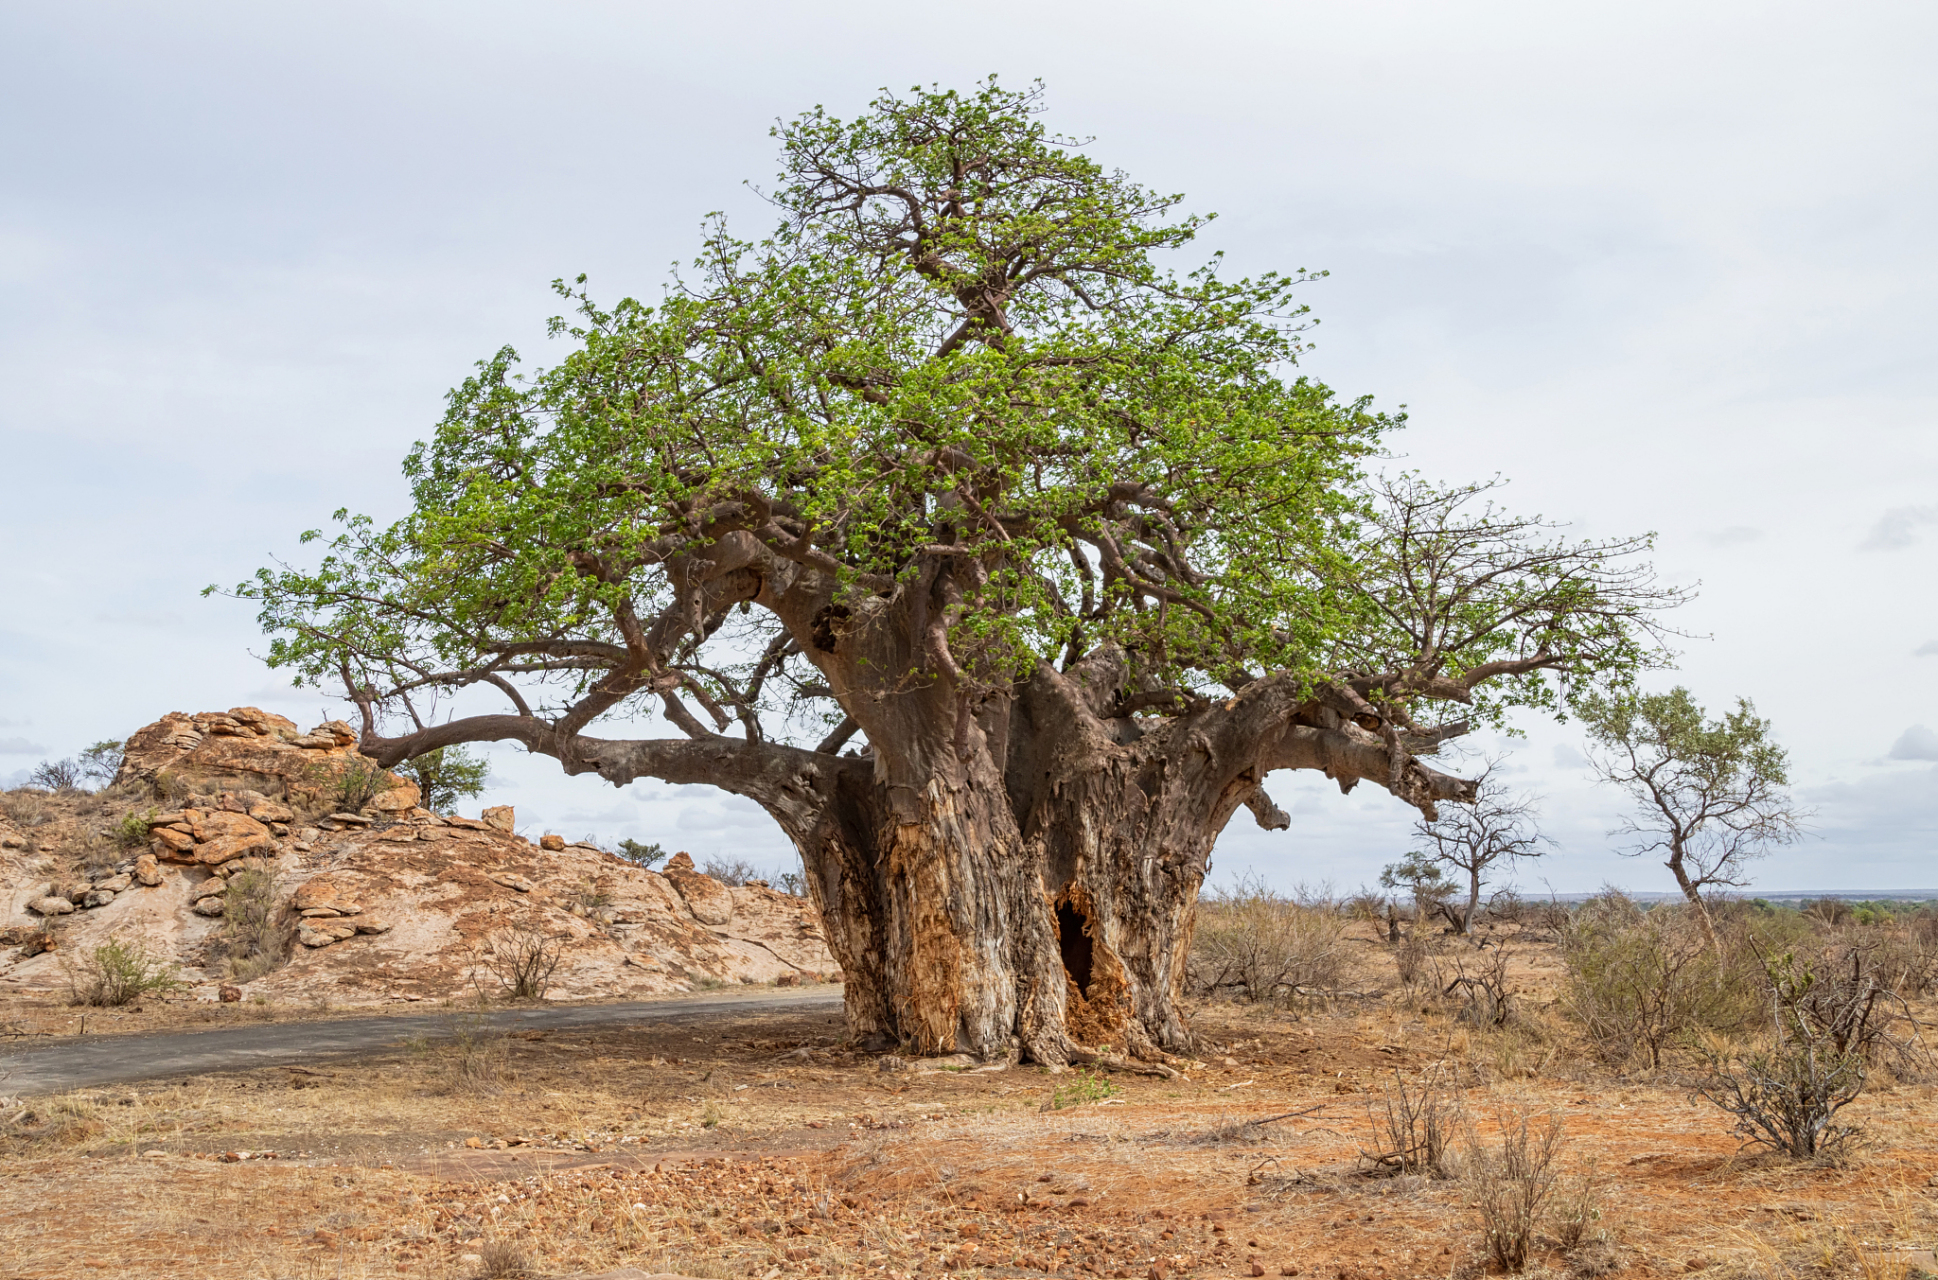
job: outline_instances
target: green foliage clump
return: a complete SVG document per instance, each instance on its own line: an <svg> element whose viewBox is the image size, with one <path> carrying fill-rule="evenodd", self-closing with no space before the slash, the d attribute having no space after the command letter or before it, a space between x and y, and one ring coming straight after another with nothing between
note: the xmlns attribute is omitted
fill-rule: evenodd
<svg viewBox="0 0 1938 1280"><path fill-rule="evenodd" d="M231 975L239 982L248 982L278 968L287 957L288 938L280 920L280 897L278 879L272 870L250 867L230 875L223 888L222 930L217 943L227 958Z"/></svg>
<svg viewBox="0 0 1938 1280"><path fill-rule="evenodd" d="M72 1001L81 1005L112 1007L124 1006L147 994L174 991L186 985L173 967L150 955L144 943L112 939L66 962Z"/></svg>
<svg viewBox="0 0 1938 1280"><path fill-rule="evenodd" d="M149 820L158 812L152 806L144 812L131 810L115 823L111 830L111 835L116 845L125 850L141 848L147 844L150 829Z"/></svg>
<svg viewBox="0 0 1938 1280"><path fill-rule="evenodd" d="M1108 1077L1099 1071L1088 1071L1080 1069L1071 1073L1066 1083L1053 1086L1049 1109L1058 1110L1101 1101L1115 1095L1117 1091Z"/></svg>
<svg viewBox="0 0 1938 1280"><path fill-rule="evenodd" d="M422 807L438 813L448 813L460 800L473 798L483 793L490 762L481 755L475 755L462 746L449 746L424 753L399 765L399 772L419 787Z"/></svg>
<svg viewBox="0 0 1938 1280"><path fill-rule="evenodd" d="M1566 975L1562 1007L1581 1027L1596 1054L1611 1065L1624 1065L1639 1058L1650 1070L1660 1070L1670 1050L1700 1031L1733 1031L1743 1026L1755 1011L1755 990L1739 967L1728 963L1688 912L1666 907L1645 911L1619 892L1609 891L1583 905L1563 932L1561 943Z"/></svg>
<svg viewBox="0 0 1938 1280"><path fill-rule="evenodd" d="M650 868L656 865L667 857L667 851L657 842L647 843L628 838L622 838L617 843L616 855L641 867Z"/></svg>

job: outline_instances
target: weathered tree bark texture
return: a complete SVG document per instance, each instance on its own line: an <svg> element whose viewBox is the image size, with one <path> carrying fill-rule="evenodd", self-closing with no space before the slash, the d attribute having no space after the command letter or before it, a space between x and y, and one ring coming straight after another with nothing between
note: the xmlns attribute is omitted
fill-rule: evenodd
<svg viewBox="0 0 1938 1280"><path fill-rule="evenodd" d="M843 966L850 1031L873 1046L1064 1064L1121 1056L1148 1061L1189 1050L1191 1034L1179 1008L1197 898L1214 840L1241 805L1267 828L1289 823L1260 787L1274 769L1320 769L1346 789L1366 778L1428 812L1438 800L1471 800L1472 784L1429 770L1401 746L1401 732L1345 683L1305 689L1290 676L1259 676L1223 702L1201 702L1160 715L1138 714L1127 656L1107 645L1060 671L1045 661L1019 683L937 674L928 642L939 600L908 586L839 606L831 576L741 534L727 533L709 559L675 567L692 606L664 615L689 618L696 633L742 601L772 611L866 740L866 748L839 754L840 732L817 751L709 730L684 708L659 657L678 636L646 633L571 715L552 722L529 714L464 718L391 739L379 736L366 698L363 749L385 765L451 742L505 738L621 785L641 776L719 786L758 801L798 846L832 952ZM578 732L601 708L643 689L658 689L689 741L607 741Z"/></svg>

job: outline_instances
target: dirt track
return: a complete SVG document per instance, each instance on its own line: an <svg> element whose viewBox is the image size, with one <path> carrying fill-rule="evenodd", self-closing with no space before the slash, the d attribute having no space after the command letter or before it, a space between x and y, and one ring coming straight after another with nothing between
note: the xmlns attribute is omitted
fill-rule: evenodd
<svg viewBox="0 0 1938 1280"><path fill-rule="evenodd" d="M451 1035L458 1015L449 1012L307 1022L270 1023L208 1031L77 1037L42 1043L0 1054L0 1094L31 1095L148 1079L305 1062L370 1052L415 1037L434 1039ZM493 1027L508 1030L619 1026L656 1021L695 1021L773 1011L803 1012L819 1008L840 1009L840 995L814 992L750 996L707 996L607 1004L498 1010L483 1015Z"/></svg>

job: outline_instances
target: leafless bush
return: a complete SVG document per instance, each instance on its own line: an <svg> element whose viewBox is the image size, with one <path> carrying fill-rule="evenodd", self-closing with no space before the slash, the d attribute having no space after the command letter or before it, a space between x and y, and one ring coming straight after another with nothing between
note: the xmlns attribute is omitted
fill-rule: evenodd
<svg viewBox="0 0 1938 1280"><path fill-rule="evenodd" d="M1532 1126L1525 1114L1502 1126L1501 1145L1497 1152L1473 1139L1467 1176L1481 1219L1484 1243L1493 1261L1507 1272L1520 1272L1526 1267L1542 1217L1543 1206L1554 1190L1560 1173L1554 1165L1562 1142L1562 1125L1551 1113Z"/></svg>
<svg viewBox="0 0 1938 1280"><path fill-rule="evenodd" d="M70 757L61 760L40 762L31 773L29 782L32 786L56 793L79 790L84 777L80 762Z"/></svg>
<svg viewBox="0 0 1938 1280"><path fill-rule="evenodd" d="M700 872L728 886L742 886L755 879L763 878L760 869L742 859L727 860L718 858L708 858L700 867Z"/></svg>
<svg viewBox="0 0 1938 1280"><path fill-rule="evenodd" d="M1362 1149L1359 1155L1377 1170L1393 1174L1415 1174L1438 1178L1450 1176L1448 1157L1459 1113L1458 1100L1441 1088L1431 1075L1410 1088L1402 1074L1395 1072L1391 1084L1383 1089L1378 1103L1368 1103L1368 1117L1373 1137L1373 1149Z"/></svg>
<svg viewBox="0 0 1938 1280"><path fill-rule="evenodd" d="M494 940L487 965L498 978L508 998L540 1000L544 999L552 975L561 960L562 943L535 928L518 926L500 932Z"/></svg>
<svg viewBox="0 0 1938 1280"><path fill-rule="evenodd" d="M1187 971L1191 988L1203 994L1231 994L1255 1001L1290 996L1331 993L1343 987L1347 952L1346 919L1327 902L1313 895L1287 896L1250 877L1230 888L1218 890L1202 898Z"/></svg>
<svg viewBox="0 0 1938 1280"><path fill-rule="evenodd" d="M1660 1069L1666 1052L1677 1041L1701 1030L1733 1030L1743 1026L1754 1010L1754 990L1738 966L1729 965L1707 942L1699 923L1667 907L1644 912L1624 896L1611 890L1583 905L1562 935L1562 955L1567 972L1562 1007L1582 1028L1595 1052L1605 1061L1619 1066L1641 1055L1651 1069Z"/></svg>
<svg viewBox="0 0 1938 1280"><path fill-rule="evenodd" d="M414 1043L416 1051L440 1059L446 1076L445 1085L452 1092L494 1096L500 1093L509 1055L507 1034L494 1026L482 1010L449 1014L445 1020L446 1035L437 1041L421 1040Z"/></svg>
<svg viewBox="0 0 1938 1280"><path fill-rule="evenodd" d="M1442 996L1459 996L1463 1002L1457 1016L1462 1020L1481 1027L1501 1027L1508 1023L1511 1013L1508 968L1509 955L1505 947L1496 947L1490 952L1483 949L1470 968L1465 958L1455 957L1456 976L1444 986Z"/></svg>
<svg viewBox="0 0 1938 1280"><path fill-rule="evenodd" d="M1410 991L1425 981L1436 987L1440 985L1437 980L1438 969L1432 962L1432 957L1425 940L1417 930L1405 935L1393 948L1397 976L1402 985Z"/></svg>
<svg viewBox="0 0 1938 1280"><path fill-rule="evenodd" d="M1561 1181L1557 1188L1550 1216L1557 1242L1564 1252L1572 1253L1580 1249L1605 1242L1608 1234L1603 1224L1603 1176L1591 1156L1580 1173Z"/></svg>
<svg viewBox="0 0 1938 1280"><path fill-rule="evenodd" d="M1859 1136L1858 1128L1836 1124L1836 1115L1860 1094L1865 1084L1864 1044L1875 1039L1869 1025L1876 1009L1876 988L1866 983L1824 983L1808 964L1787 955L1767 963L1770 1028L1766 1044L1747 1052L1710 1051L1710 1075L1696 1091L1736 1119L1731 1131L1746 1141L1801 1160L1839 1154Z"/></svg>

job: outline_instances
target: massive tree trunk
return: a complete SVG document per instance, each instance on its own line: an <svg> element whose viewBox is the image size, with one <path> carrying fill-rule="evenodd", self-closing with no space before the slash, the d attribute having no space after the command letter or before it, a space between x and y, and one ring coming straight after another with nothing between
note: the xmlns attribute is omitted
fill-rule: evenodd
<svg viewBox="0 0 1938 1280"><path fill-rule="evenodd" d="M1191 714L1143 720L1120 713L1125 663L1107 650L1065 673L1043 664L1026 683L984 701L951 742L932 729L953 719L914 707L936 690L900 690L897 713L872 717L867 753L836 758L807 752L813 777L768 806L800 849L831 950L843 965L850 1030L869 1044L925 1054L961 1052L1061 1064L1120 1053L1147 1060L1189 1050L1192 1037L1179 1009L1197 897L1216 836L1239 807L1249 806L1264 826L1288 825L1259 784L1273 768L1321 768L1347 788L1367 775L1414 803L1466 798L1466 785L1404 758L1397 771L1387 742L1296 694L1291 680L1261 679L1238 696Z"/></svg>
<svg viewBox="0 0 1938 1280"><path fill-rule="evenodd" d="M454 742L507 738L620 785L642 776L718 786L758 801L798 847L831 950L845 972L849 1029L869 1045L1061 1064L1119 1054L1150 1060L1189 1049L1191 1035L1179 1009L1198 893L1216 837L1241 805L1269 828L1289 825L1260 785L1273 769L1320 769L1347 789L1365 777L1427 811L1438 799L1471 800L1472 784L1426 769L1403 747L1399 731L1342 684L1315 690L1287 675L1258 677L1225 701L1180 703L1161 715L1141 715L1130 660L1108 645L1063 670L1043 661L1020 682L953 670L935 644L946 586L867 597L852 609L836 603L830 576L789 563L740 534L716 541L710 559L676 567L693 603L662 616L691 618L695 632L745 601L773 612L850 719L817 750L711 732L677 702L677 680L644 659L605 678L572 714L554 721L528 715L472 717L384 739L365 705L365 751L387 764ZM659 689L690 741L606 741L582 735L594 713L641 689ZM649 653L671 643L656 631L638 642ZM867 745L840 753L857 731Z"/></svg>

